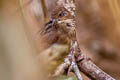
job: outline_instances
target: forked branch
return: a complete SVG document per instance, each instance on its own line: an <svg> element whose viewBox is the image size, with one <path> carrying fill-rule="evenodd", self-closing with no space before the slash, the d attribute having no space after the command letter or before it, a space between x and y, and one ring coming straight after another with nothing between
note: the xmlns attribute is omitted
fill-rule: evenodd
<svg viewBox="0 0 120 80"><path fill-rule="evenodd" d="M56 76L60 75L64 73L66 69L69 69L72 65L72 70L73 70L78 79L79 80L83 80L81 75L80 72L81 71L87 75L87 76L93 80L116 80L109 75L103 71L98 67L87 57L82 53L76 40L75 42L71 47L70 53L69 54L65 59L64 63L59 66L56 71L54 76ZM71 3L71 1L74 2L75 5L75 0L58 0L57 3L57 5L60 5L68 9L68 11L72 13L72 10L71 12L70 7L73 7L74 10L75 6L72 4L68 4L68 3L66 5L66 2L69 2ZM75 15L74 13L73 15Z"/></svg>

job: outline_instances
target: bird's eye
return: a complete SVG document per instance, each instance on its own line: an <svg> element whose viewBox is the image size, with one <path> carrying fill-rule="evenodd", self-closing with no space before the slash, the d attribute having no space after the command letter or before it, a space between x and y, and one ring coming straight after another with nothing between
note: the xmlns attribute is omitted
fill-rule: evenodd
<svg viewBox="0 0 120 80"><path fill-rule="evenodd" d="M65 11L63 11L59 13L59 16L67 16L67 12Z"/></svg>
<svg viewBox="0 0 120 80"><path fill-rule="evenodd" d="M71 26L68 22L67 25L66 23L67 27L71 27Z"/></svg>

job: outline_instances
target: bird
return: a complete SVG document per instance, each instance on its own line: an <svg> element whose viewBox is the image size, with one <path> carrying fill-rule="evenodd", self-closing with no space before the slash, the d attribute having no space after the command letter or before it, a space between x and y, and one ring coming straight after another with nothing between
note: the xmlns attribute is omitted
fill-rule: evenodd
<svg viewBox="0 0 120 80"><path fill-rule="evenodd" d="M44 38L44 42L45 41L49 44L65 44L70 45L70 43L71 41L76 39L75 26L75 20L73 15L63 6L60 5L56 7L52 12L51 16L51 20L45 24L45 26L41 33L43 35L40 35Z"/></svg>
<svg viewBox="0 0 120 80"><path fill-rule="evenodd" d="M44 54L51 54L45 59L48 59L48 61L47 65L50 65L52 69L54 65L56 67L62 62L66 55L68 55L69 52L71 47L71 42L75 40L76 40L76 35L75 26L76 28L75 21L75 17L73 13L74 12L74 9L67 5L68 6L61 4L63 5L59 4L61 5L57 5L54 9L51 14L51 19L46 23L44 27L41 31L40 33L42 41L44 42L42 43L46 43L48 44L47 47L41 54L43 53ZM50 72L55 70L50 69L51 70ZM55 62L53 65L52 62ZM48 53L46 52L47 50L48 52ZM72 9L73 11L71 11ZM50 61L49 59L50 57Z"/></svg>

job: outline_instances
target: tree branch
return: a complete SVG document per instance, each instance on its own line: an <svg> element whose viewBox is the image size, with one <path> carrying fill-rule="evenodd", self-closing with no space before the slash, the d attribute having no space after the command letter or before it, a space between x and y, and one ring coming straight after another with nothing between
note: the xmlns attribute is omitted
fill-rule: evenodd
<svg viewBox="0 0 120 80"><path fill-rule="evenodd" d="M116 80L109 75L103 71L98 67L87 57L81 52L79 47L78 42L75 51L76 49L75 53L76 51L75 56L75 58L78 65L79 69L83 72L89 77L94 80Z"/></svg>
<svg viewBox="0 0 120 80"><path fill-rule="evenodd" d="M80 70L83 72L89 77L94 80L116 80L109 75L103 71L98 67L87 57L82 53L76 40L71 47L70 53L69 54L66 59L69 60L67 61L71 63L68 65L71 65L74 72L78 79L79 80L83 80L80 74ZM72 2L70 1L74 2L76 0L58 0L57 5L60 5L66 8L66 10L67 8L70 13L71 11L71 15L73 13L75 13L71 10L70 9L71 6L74 10L75 7L74 4L70 4ZM63 67L60 67L57 72L58 72L57 74L61 72L62 69L65 69L71 66L67 66L66 62L65 64L64 62L61 66L63 66ZM67 4L65 3L68 2ZM68 5L70 6L69 8ZM64 66L62 65L64 64Z"/></svg>
<svg viewBox="0 0 120 80"><path fill-rule="evenodd" d="M65 73L65 69L66 71L68 68L68 72L67 73L72 70L75 74L78 80L83 80L82 75L81 77L80 71L77 64L75 60L75 55L74 57L75 51L76 50L74 50L76 46L74 46L78 44L73 44L70 50L70 52L68 56L64 59L64 63L59 66L55 72L53 76L53 77L61 75Z"/></svg>

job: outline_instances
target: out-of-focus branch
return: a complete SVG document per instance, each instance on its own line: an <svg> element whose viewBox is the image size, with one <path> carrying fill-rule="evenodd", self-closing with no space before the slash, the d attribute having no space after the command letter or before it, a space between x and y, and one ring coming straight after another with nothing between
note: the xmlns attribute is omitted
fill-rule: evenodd
<svg viewBox="0 0 120 80"><path fill-rule="evenodd" d="M42 12L43 10L44 21L46 24L47 18L47 10L45 2L45 0L40 0L41 2Z"/></svg>

